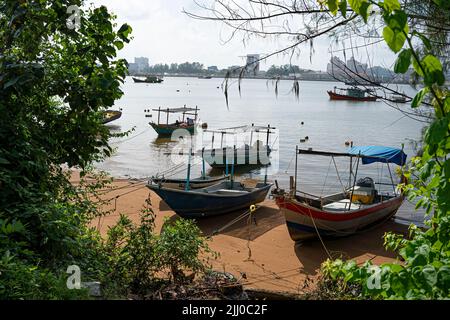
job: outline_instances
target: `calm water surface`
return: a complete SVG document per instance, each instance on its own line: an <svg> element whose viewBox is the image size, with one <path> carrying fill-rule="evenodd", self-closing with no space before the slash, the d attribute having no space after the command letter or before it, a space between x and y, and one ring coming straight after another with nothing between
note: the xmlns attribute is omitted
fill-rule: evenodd
<svg viewBox="0 0 450 320"><path fill-rule="evenodd" d="M242 92L239 96L237 82L229 89L229 105L228 109L221 87L222 79L166 78L163 84L135 84L129 77L123 87L125 94L114 108L123 108L123 117L109 126L113 132L121 132L135 128L129 137L112 140L112 145L117 149L114 156L102 163L97 164L98 168L106 171L117 177L145 178L165 171L174 166L167 154L177 144L166 139L158 139L156 134L148 124L152 119L157 122L157 112L152 112L153 118L146 117L144 110L162 107L199 107L200 120L208 124L209 129L229 127L251 124L267 126L269 124L277 128L279 135L271 137L271 144L275 146L273 166L267 170L270 180L277 179L282 187L288 188L289 176L294 174L294 162L295 146L320 150L346 152L345 141L353 141L355 145L383 145L401 148L402 143L409 158L413 155L411 139L420 139L422 124L409 118L382 102L360 102L330 101L326 91L340 84L329 82L300 82L300 96L298 100L291 92L292 81L280 81L277 97L271 81L249 79L242 82ZM302 155L299 159L299 186L306 191L320 195L341 190L340 178L344 184L349 182L348 173L349 159L335 159L339 172L339 179L335 167L330 158ZM386 166L375 164L360 168L359 177L370 176L377 182L390 182L389 172ZM421 214L413 213L410 204L406 203L398 215L411 220L420 219ZM254 169L243 176L263 179L266 169ZM199 175L201 170L200 159L194 159L193 175ZM184 165L173 173L175 177L184 177L187 171ZM402 85L401 90L414 95L414 89ZM210 142L210 134L200 133L205 141ZM300 139L309 136L307 143L300 143ZM400 108L409 109L409 104L402 104ZM218 174L212 171L207 166L207 174ZM172 114L171 121L175 121L178 117ZM165 121L165 115L161 114L161 122ZM261 135L260 139L265 141L265 136ZM216 136L216 141L220 141L220 137Z"/></svg>

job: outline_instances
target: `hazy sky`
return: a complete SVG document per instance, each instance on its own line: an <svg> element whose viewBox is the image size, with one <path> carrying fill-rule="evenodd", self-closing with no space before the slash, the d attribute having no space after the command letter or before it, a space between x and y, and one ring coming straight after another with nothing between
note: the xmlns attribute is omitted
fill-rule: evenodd
<svg viewBox="0 0 450 320"><path fill-rule="evenodd" d="M266 54L282 47L281 41L262 39L254 39L244 45L240 35L230 42L224 43L224 39L230 34L230 29L219 22L201 21L189 18L182 12L183 8L192 12L201 12L192 0L95 0L94 5L104 4L118 16L118 24L126 22L132 26L134 40L120 52L120 56L132 62L136 56L144 56L150 58L150 64L163 63L177 63L198 61L206 66L215 65L224 68L233 65L241 65L245 62L242 57L249 53L259 53ZM330 57L329 49L330 40L325 37L314 41L315 54L310 62L309 45L305 45L300 56L293 59L292 63L308 69L325 70ZM371 48L370 53L375 64L390 67L393 60L381 44L380 48ZM261 65L261 69L266 69L273 64L285 64L289 62L289 57L280 55L269 60ZM365 51L363 51L357 59L365 56Z"/></svg>

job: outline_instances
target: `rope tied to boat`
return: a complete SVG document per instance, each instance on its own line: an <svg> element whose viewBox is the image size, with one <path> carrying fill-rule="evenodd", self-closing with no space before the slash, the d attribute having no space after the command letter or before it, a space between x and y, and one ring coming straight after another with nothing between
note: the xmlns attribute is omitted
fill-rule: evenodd
<svg viewBox="0 0 450 320"><path fill-rule="evenodd" d="M220 228L213 231L207 238L211 238L219 234L233 225L237 223L243 219L248 216L251 216L251 214L257 211L260 207L261 206L255 205L251 205L248 210L243 213Z"/></svg>

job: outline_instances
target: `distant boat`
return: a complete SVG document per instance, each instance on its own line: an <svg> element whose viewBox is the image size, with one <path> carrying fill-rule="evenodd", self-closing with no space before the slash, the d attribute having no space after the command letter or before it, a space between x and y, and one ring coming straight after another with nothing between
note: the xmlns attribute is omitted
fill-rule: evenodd
<svg viewBox="0 0 450 320"><path fill-rule="evenodd" d="M396 103L405 103L407 102L406 97L405 97L402 95L392 95L391 98L392 101Z"/></svg>
<svg viewBox="0 0 450 320"><path fill-rule="evenodd" d="M158 119L157 123L153 122L149 123L152 128L157 132L159 136L171 136L174 131L181 129L187 130L190 134L194 134L199 111L198 107L194 108L180 107L182 108L169 108L163 109L161 108L157 109L153 109L153 111L158 111ZM169 123L169 114L179 113L183 115L181 121L176 120L176 123ZM166 113L167 115L165 124L160 122L161 113ZM188 115L193 115L194 119L185 116Z"/></svg>
<svg viewBox="0 0 450 320"><path fill-rule="evenodd" d="M199 76L198 79L212 79L212 76Z"/></svg>
<svg viewBox="0 0 450 320"><path fill-rule="evenodd" d="M162 83L164 80L162 78L155 76L148 76L144 79L140 79L140 78L133 77L133 79L135 83Z"/></svg>
<svg viewBox="0 0 450 320"><path fill-rule="evenodd" d="M353 86L381 86L381 82L374 81L370 82L362 80L362 81L347 80L347 81L343 82L346 84L344 85Z"/></svg>
<svg viewBox="0 0 450 320"><path fill-rule="evenodd" d="M236 167L266 166L270 164L270 156L272 149L269 145L269 138L275 128L270 126L256 126L254 124L237 127L220 129L216 130L206 130L203 132L209 132L213 133L212 140L212 148L203 150L199 153L212 168L225 168L231 166L232 164ZM237 148L229 146L223 146L224 136L227 135L237 135L250 134L250 143ZM221 144L220 148L214 148L215 134L221 134ZM262 133L266 136L265 143L257 138L255 139L254 135Z"/></svg>
<svg viewBox="0 0 450 320"><path fill-rule="evenodd" d="M348 88L339 88L335 87L333 91L327 91L330 98L330 100L338 100L361 101L376 101L378 97L367 95L369 93L373 91L365 89L367 90L360 89L356 87Z"/></svg>
<svg viewBox="0 0 450 320"><path fill-rule="evenodd" d="M113 110L108 110L103 112L102 113L103 117L102 122L104 124L106 124L121 118L122 114L122 112L121 111Z"/></svg>
<svg viewBox="0 0 450 320"><path fill-rule="evenodd" d="M170 208L183 218L198 218L216 216L240 210L247 209L251 206L264 201L273 184L259 183L253 188L248 188L239 182L225 181L205 188L190 190L184 190L172 189L156 185L149 184L148 188L153 191L163 200L168 204Z"/></svg>
<svg viewBox="0 0 450 320"><path fill-rule="evenodd" d="M376 146L352 147L348 153L339 153L297 149L296 158L299 154L335 157L348 157L353 164L353 159L357 159L356 173L351 170L349 181L351 187L345 188L339 193L323 196L318 196L297 190L297 178L291 177L291 190L287 192L277 187L272 194L280 210L284 213L289 233L293 241L301 241L313 238L328 236L337 237L347 236L357 232L364 231L381 224L394 216L404 200L404 193L397 189L391 173L391 184L378 183L382 185L391 185L394 193L387 193L378 191L373 180L368 176L357 181L358 168L361 161L363 165L378 162L385 164L389 167L389 162L402 166L406 163L406 155L402 150L388 147ZM298 172L296 167L296 177Z"/></svg>
<svg viewBox="0 0 450 320"><path fill-rule="evenodd" d="M181 179L167 179L163 177L161 178L151 178L151 182L154 184L159 185L165 188L176 189L184 190L186 188L187 178ZM190 180L189 183L190 188L195 189L203 188L208 187L221 182L230 178L229 174L228 176L224 176L216 178L205 177L201 177L194 179Z"/></svg>

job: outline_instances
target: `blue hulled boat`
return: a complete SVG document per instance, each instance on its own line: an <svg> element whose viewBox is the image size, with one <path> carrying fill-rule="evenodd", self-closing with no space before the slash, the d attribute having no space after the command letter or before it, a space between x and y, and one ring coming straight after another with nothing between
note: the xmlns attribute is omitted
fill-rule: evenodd
<svg viewBox="0 0 450 320"><path fill-rule="evenodd" d="M180 216L184 218L197 218L221 215L243 209L264 201L273 184L259 183L253 188L248 188L239 182L225 181L209 187L192 190L181 190L162 187L161 185L148 184L148 188L156 193Z"/></svg>

